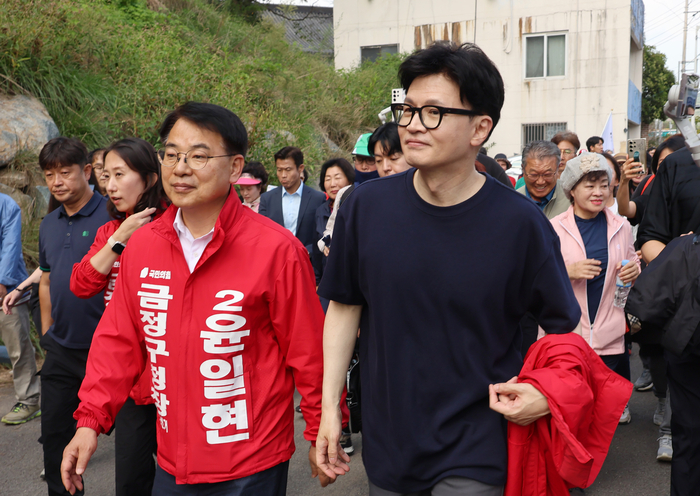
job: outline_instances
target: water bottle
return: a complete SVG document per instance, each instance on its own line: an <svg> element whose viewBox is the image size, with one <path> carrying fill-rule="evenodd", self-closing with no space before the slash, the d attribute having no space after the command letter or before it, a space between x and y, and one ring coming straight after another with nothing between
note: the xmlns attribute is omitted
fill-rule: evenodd
<svg viewBox="0 0 700 496"><path fill-rule="evenodd" d="M614 305L615 307L624 309L628 295L630 291L631 287L631 283L623 283L618 274L616 278L616 289L614 297ZM624 266L629 263L629 260L622 260L621 264L623 268Z"/></svg>

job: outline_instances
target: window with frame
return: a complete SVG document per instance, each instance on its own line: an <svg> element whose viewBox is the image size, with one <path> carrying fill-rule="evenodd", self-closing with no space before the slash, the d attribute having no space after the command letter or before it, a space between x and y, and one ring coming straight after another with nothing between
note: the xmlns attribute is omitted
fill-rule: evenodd
<svg viewBox="0 0 700 496"><path fill-rule="evenodd" d="M523 147L534 141L548 141L552 139L556 133L567 129L567 123L563 122L557 123L547 123L525 124L522 125L522 139Z"/></svg>
<svg viewBox="0 0 700 496"><path fill-rule="evenodd" d="M378 59L383 55L388 54L398 54L398 44L393 44L391 45L385 45L369 46L361 47L361 62L365 62L367 61L372 62Z"/></svg>
<svg viewBox="0 0 700 496"><path fill-rule="evenodd" d="M542 35L530 36L526 37L525 78L537 78L563 76L565 75L566 60L566 34L544 34Z"/></svg>

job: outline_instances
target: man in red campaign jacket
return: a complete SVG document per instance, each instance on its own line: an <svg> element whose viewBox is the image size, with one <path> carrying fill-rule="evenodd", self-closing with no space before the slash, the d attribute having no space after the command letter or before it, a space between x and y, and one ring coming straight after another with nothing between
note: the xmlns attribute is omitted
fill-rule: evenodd
<svg viewBox="0 0 700 496"><path fill-rule="evenodd" d="M306 426L304 438L315 440L321 415L322 347L323 312L315 292L314 274L304 247L288 230L242 206L231 187L242 171L248 136L239 118L228 110L215 105L189 102L168 115L161 128L163 186L173 205L158 219L138 230L131 238L121 260L120 275L110 303L95 333L80 397L81 403L74 416L78 422L77 434L66 449L61 470L64 484L71 493L83 487L82 475L97 445L97 435L108 431L135 382L147 366L152 371L152 395L158 410L158 465L152 495L199 494L201 483L224 494L274 496L285 495L288 463L293 451L293 388L300 390ZM317 474L313 442L309 454L313 476ZM321 474L322 486L329 481Z"/></svg>

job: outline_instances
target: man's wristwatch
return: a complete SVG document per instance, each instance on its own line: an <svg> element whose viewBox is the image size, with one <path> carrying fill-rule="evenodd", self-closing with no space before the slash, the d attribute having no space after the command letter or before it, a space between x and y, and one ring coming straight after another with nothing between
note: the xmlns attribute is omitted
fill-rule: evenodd
<svg viewBox="0 0 700 496"><path fill-rule="evenodd" d="M108 244L109 244L113 252L117 253L120 256L126 247L126 244L116 240L111 236L108 240Z"/></svg>

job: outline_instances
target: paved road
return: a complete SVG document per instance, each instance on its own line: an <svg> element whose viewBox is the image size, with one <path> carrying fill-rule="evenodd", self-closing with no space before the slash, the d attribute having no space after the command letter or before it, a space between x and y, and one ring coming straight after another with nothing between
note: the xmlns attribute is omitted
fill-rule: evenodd
<svg viewBox="0 0 700 496"><path fill-rule="evenodd" d="M630 403L633 418L632 423L618 428L607 459L597 481L585 493L590 496L664 496L669 494L670 464L660 463L655 460L658 429L651 421L655 406L655 399L652 393L641 393L635 392ZM38 477L42 469L41 447L37 442L40 434L40 422L36 420L20 426L0 426L0 493L16 496L36 496L46 494L46 486ZM350 473L328 488L322 489L315 480L311 480L307 460L308 444L302 437L304 422L300 415L296 414L295 437L298 450L291 461L288 488L288 496L306 496L327 495L360 496L368 493L365 474L361 459L361 436L353 435L356 453L352 458ZM90 463L86 480L89 495L108 496L114 495L113 440L105 436L101 436L98 450ZM7 412L14 402L13 389L0 386L0 412ZM633 358L633 377L638 376L640 369L639 361L635 354Z"/></svg>
<svg viewBox="0 0 700 496"><path fill-rule="evenodd" d="M656 406L656 398L652 392L641 392L634 391L629 404L632 415L632 423L618 427L605 463L596 481L585 493L591 496L620 496L624 495L647 496L668 496L670 492L670 483L671 463L656 462L656 454L658 447L658 427L651 422ZM637 354L638 348L635 344L632 359L632 375L633 381L640 375L642 368Z"/></svg>

